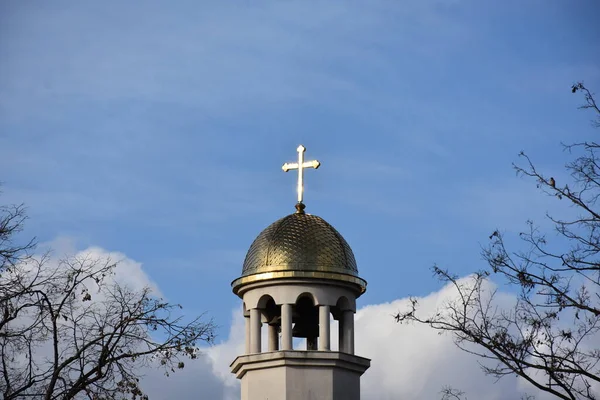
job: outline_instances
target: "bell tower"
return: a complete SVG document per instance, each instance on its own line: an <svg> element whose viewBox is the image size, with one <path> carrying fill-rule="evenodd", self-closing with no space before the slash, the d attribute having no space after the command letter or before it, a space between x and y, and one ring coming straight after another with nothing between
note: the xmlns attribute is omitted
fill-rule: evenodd
<svg viewBox="0 0 600 400"><path fill-rule="evenodd" d="M304 212L303 195L303 169L320 167L319 161L304 161L304 146L298 146L298 163L283 164L283 171L298 170L298 200L295 212L276 221L261 232L252 244L245 258L241 276L232 282L233 292L243 300L243 311L245 319L245 354L238 356L231 365L231 370L241 381L241 400L360 400L360 376L370 367L370 360L354 354L354 315L356 311L356 300L366 289L366 282L359 277L355 259L351 248L340 234L322 218ZM339 348L333 352L330 340L333 334L338 334ZM339 332L331 332L331 320L338 320ZM263 331L266 327L267 343L262 343ZM304 342L299 346L294 346L295 342Z"/></svg>

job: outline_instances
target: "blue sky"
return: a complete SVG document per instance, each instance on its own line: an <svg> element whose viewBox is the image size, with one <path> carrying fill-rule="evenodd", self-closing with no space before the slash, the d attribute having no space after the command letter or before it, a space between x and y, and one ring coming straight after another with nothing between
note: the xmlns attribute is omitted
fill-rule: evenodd
<svg viewBox="0 0 600 400"><path fill-rule="evenodd" d="M321 169L306 172L306 211L323 217L341 232L355 251L360 273L370 284L360 304L380 304L411 295L424 296L440 288L429 272L434 262L464 275L483 267L479 250L496 227L512 235L525 227L528 217L542 224L545 211L564 211L564 207L536 192L534 183L516 177L510 165L524 149L548 175L567 180L562 167L566 159L559 142L582 141L599 133L590 126L591 115L577 109L583 99L570 93L570 84L582 80L592 89L600 90L600 6L594 1L476 1L468 0L388 1L174 2L76 2L8 1L0 3L0 124L2 203L26 202L30 217L25 234L37 236L39 242L68 243L77 250L92 246L122 253L139 263L169 300L182 303L189 314L208 312L220 326L220 338L228 337L232 310L240 305L228 286L240 273L244 255L256 235L271 222L293 211L296 175L281 172L281 163L295 160L298 143L307 146L306 158L321 160Z"/></svg>

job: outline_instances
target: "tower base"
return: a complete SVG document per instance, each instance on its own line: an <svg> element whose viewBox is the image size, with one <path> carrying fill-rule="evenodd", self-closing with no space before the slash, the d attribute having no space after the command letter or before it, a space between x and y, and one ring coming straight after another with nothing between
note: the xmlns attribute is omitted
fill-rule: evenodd
<svg viewBox="0 0 600 400"><path fill-rule="evenodd" d="M360 376L370 367L370 360L365 358L345 353L326 351L277 351L273 352L246 355L237 357L231 365L231 370L241 382L241 400L360 400Z"/></svg>

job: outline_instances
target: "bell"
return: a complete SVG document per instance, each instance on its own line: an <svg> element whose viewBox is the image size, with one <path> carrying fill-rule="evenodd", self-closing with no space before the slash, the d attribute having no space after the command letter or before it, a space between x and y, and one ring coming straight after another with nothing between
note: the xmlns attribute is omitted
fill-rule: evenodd
<svg viewBox="0 0 600 400"><path fill-rule="evenodd" d="M318 325L313 323L309 323L308 321L304 321L300 321L295 323L292 331L292 337L303 338L314 338L319 336L319 332Z"/></svg>

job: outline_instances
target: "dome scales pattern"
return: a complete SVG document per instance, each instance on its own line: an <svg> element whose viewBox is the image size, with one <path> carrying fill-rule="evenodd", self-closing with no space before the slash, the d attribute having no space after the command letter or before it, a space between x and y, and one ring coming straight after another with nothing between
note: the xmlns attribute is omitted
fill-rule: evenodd
<svg viewBox="0 0 600 400"><path fill-rule="evenodd" d="M286 216L275 222L262 231L252 244L245 258L242 273L242 277L265 272L286 271L309 271L332 272L358 277L358 271L354 255L349 245L337 230L320 217L302 213L297 213Z"/></svg>

